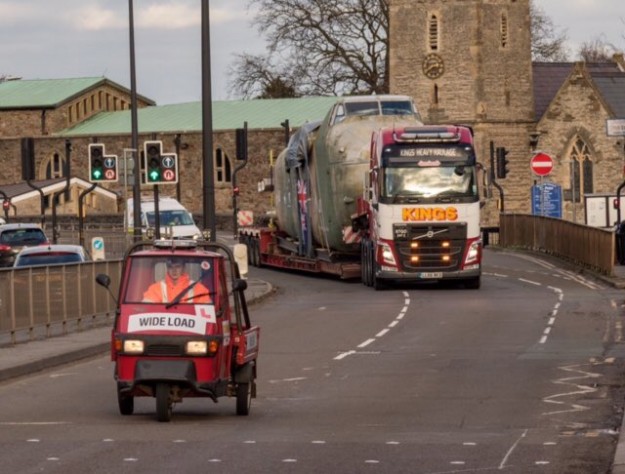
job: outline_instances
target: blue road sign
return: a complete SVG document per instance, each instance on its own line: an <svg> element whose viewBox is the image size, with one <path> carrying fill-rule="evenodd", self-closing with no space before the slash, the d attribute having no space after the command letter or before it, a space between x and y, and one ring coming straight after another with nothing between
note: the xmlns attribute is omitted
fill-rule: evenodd
<svg viewBox="0 0 625 474"><path fill-rule="evenodd" d="M562 218L562 189L560 185L548 182L532 186L532 214L547 217Z"/></svg>

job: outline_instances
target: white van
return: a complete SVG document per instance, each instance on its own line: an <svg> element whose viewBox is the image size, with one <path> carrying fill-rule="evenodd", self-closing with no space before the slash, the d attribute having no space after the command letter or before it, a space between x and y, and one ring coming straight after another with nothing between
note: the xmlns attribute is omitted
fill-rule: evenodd
<svg viewBox="0 0 625 474"><path fill-rule="evenodd" d="M161 238L168 236L171 231L174 239L197 239L201 238L201 231L196 225L190 212L175 199L170 197L161 197L159 201L160 234ZM142 232L145 232L149 228L155 229L155 204L153 198L149 198L141 197L141 212L140 216L141 220ZM134 202L131 197L127 202L125 217L129 234L134 233L134 219L133 206Z"/></svg>

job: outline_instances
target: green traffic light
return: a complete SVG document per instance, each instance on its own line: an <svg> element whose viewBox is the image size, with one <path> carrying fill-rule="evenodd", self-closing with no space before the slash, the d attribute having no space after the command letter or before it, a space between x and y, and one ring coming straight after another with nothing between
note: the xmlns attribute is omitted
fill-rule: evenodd
<svg viewBox="0 0 625 474"><path fill-rule="evenodd" d="M101 180L102 178L103 173L101 169L94 169L92 172L92 178L95 180Z"/></svg>
<svg viewBox="0 0 625 474"><path fill-rule="evenodd" d="M158 170L151 170L148 174L150 181L158 181L160 178L160 174Z"/></svg>

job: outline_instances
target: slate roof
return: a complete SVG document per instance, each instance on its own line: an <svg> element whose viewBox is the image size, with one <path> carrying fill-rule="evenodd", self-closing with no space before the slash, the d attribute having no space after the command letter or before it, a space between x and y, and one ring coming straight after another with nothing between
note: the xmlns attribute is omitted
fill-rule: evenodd
<svg viewBox="0 0 625 474"><path fill-rule="evenodd" d="M535 117L537 121L542 117L559 90L573 71L576 63L568 62L533 62L533 74L535 109ZM625 118L625 72L621 71L615 62L608 62L604 63L586 63L585 66L593 82L610 108L616 118Z"/></svg>
<svg viewBox="0 0 625 474"><path fill-rule="evenodd" d="M625 119L625 73L619 72L600 72L598 73L591 73L592 79L606 102L611 108L615 118Z"/></svg>
<svg viewBox="0 0 625 474"><path fill-rule="evenodd" d="M128 89L103 77L86 77L82 78L58 79L8 80L0 82L0 110L27 109L48 109L55 108L70 100L83 94L89 90L106 84L130 94ZM151 99L140 98L150 104L155 104Z"/></svg>
<svg viewBox="0 0 625 474"><path fill-rule="evenodd" d="M323 96L291 99L273 99L214 101L212 105L213 131L230 130L242 127L247 120L248 129L273 129L280 128L285 119L289 119L289 125L296 128L307 122L323 119L338 98L334 96L322 97ZM198 132L202 130L202 101L188 103L146 107L138 110L138 125L139 133L171 133ZM117 134L127 134L131 132L131 115L129 110L124 111L100 113L72 127L56 134L62 136L91 136Z"/></svg>

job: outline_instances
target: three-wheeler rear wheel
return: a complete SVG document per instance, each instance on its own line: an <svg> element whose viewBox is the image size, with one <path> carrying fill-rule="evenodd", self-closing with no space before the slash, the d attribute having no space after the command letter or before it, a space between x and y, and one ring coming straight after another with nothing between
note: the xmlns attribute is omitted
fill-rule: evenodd
<svg viewBox="0 0 625 474"><path fill-rule="evenodd" d="M243 383L238 383L236 389L236 414L239 416L245 416L249 415L251 407L252 396L253 380L252 381Z"/></svg>
<svg viewBox="0 0 625 474"><path fill-rule="evenodd" d="M118 398L118 404L119 410L121 415L132 415L134 411L134 397L123 393L120 388L120 385L118 384L117 394Z"/></svg>

